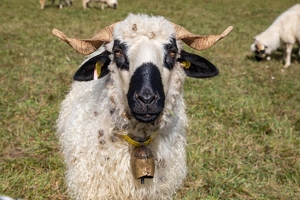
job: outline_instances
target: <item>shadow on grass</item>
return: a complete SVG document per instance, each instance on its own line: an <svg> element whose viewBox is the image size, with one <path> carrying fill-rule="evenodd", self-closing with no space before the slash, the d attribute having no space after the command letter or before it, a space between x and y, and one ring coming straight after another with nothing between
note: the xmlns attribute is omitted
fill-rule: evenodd
<svg viewBox="0 0 300 200"><path fill-rule="evenodd" d="M285 54L285 49L281 48L277 50L273 52L272 52L271 56L271 60L275 60L275 61L284 63L283 60L283 58ZM291 57L291 63L296 64L300 63L298 62L299 58L298 53L299 48L293 48L292 54ZM254 56L254 52L253 54L252 52L246 56L247 61L248 60L260 62L265 62L266 60L267 59L260 60L262 61L257 61Z"/></svg>

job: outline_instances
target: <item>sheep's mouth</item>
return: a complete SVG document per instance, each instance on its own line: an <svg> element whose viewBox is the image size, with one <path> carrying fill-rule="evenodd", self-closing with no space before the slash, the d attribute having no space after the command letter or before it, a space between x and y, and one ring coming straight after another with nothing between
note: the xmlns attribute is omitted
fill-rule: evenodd
<svg viewBox="0 0 300 200"><path fill-rule="evenodd" d="M266 59L267 55L268 56L265 52L265 50L256 50L255 53L255 58L258 62L259 61Z"/></svg>
<svg viewBox="0 0 300 200"><path fill-rule="evenodd" d="M160 112L155 114L149 113L142 114L138 113L140 114L133 112L132 111L132 115L136 118L135 119L143 123L150 123L154 121L159 117L160 113Z"/></svg>

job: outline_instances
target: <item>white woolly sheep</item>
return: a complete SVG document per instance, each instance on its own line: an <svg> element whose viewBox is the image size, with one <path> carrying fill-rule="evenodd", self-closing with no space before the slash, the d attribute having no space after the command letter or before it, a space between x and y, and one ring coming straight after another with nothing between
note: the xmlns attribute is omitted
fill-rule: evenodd
<svg viewBox="0 0 300 200"><path fill-rule="evenodd" d="M62 104L57 124L58 130L58 135L67 168L66 181L69 195L76 199L127 199L140 200L171 199L176 190L181 186L186 176L186 135L185 128L187 120L182 90L185 77L203 78L212 77L218 74L218 69L206 59L183 50L180 41L181 40L191 47L200 50L208 48L231 32L232 26L228 27L221 35L215 35L203 36L192 34L182 27L171 22L160 16L149 16L142 14L134 15L130 13L126 19L103 29L94 38L83 40L69 38L57 29L53 29L53 34L60 38L82 54L94 53L82 64L73 77L75 81L71 90Z"/></svg>
<svg viewBox="0 0 300 200"><path fill-rule="evenodd" d="M254 37L255 42L251 45L251 49L255 54L255 56L258 61L265 58L268 60L270 60L271 51L272 52L276 50L283 44L285 45L284 67L286 68L290 66L291 62L291 55L294 43L300 44L300 5L296 4L280 15L276 19L268 29L258 35ZM299 51L299 57L300 55L300 49Z"/></svg>
<svg viewBox="0 0 300 200"><path fill-rule="evenodd" d="M83 6L83 7L85 10L88 6L90 2L99 2L101 3L101 7L102 11L105 7L108 7L116 9L118 5L118 1L116 0L82 0Z"/></svg>
<svg viewBox="0 0 300 200"><path fill-rule="evenodd" d="M72 0L59 0L60 4L59 3L59 8L62 9L63 7L63 1L66 6L71 6L72 4ZM41 7L41 9L44 9L45 3L46 0L39 0ZM50 0L52 1L52 5L54 5L55 0Z"/></svg>
<svg viewBox="0 0 300 200"><path fill-rule="evenodd" d="M16 199L6 196L0 196L0 200L22 200L20 199Z"/></svg>

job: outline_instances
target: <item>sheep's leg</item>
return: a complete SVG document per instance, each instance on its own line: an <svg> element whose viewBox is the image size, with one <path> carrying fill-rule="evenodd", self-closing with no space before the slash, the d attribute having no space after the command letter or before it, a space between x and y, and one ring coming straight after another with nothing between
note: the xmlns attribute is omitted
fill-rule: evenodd
<svg viewBox="0 0 300 200"><path fill-rule="evenodd" d="M62 9L63 8L62 1L63 0L60 0L59 4L59 8Z"/></svg>
<svg viewBox="0 0 300 200"><path fill-rule="evenodd" d="M92 1L90 0L85 0L81 1L83 2L83 8L85 9L89 8L89 3Z"/></svg>
<svg viewBox="0 0 300 200"><path fill-rule="evenodd" d="M64 0L65 5L67 6L71 6L71 2L73 1L70 0Z"/></svg>
<svg viewBox="0 0 300 200"><path fill-rule="evenodd" d="M86 9L89 1L87 0L82 0L83 5L82 3L84 9Z"/></svg>
<svg viewBox="0 0 300 200"><path fill-rule="evenodd" d="M284 67L287 68L290 66L291 62L291 56L293 45L294 44L286 44L286 54L284 60L285 64Z"/></svg>
<svg viewBox="0 0 300 200"><path fill-rule="evenodd" d="M40 1L41 9L44 9L45 0L40 0L39 3Z"/></svg>

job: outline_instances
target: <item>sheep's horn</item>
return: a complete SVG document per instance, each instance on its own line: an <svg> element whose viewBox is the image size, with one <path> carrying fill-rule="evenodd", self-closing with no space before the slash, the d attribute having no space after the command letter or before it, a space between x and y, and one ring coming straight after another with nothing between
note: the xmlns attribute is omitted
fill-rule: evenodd
<svg viewBox="0 0 300 200"><path fill-rule="evenodd" d="M90 54L97 50L102 44L106 42L110 42L113 38L113 30L114 26L118 23L115 23L111 25L107 27L106 27L97 33L93 38L89 39L81 39L69 38L59 30L55 29L52 30L52 33L59 38L74 48L78 53L86 55Z"/></svg>
<svg viewBox="0 0 300 200"><path fill-rule="evenodd" d="M183 27L174 23L173 23L176 33L176 38L179 39L180 39L185 43L191 47L197 50L201 50L206 49L210 47L223 38L228 35L233 28L234 27L230 26L221 33L223 34L217 35L208 35L206 36L196 35L188 31Z"/></svg>
<svg viewBox="0 0 300 200"><path fill-rule="evenodd" d="M265 46L259 42L257 41L255 41L255 44L257 48L257 50L261 51L265 50Z"/></svg>

